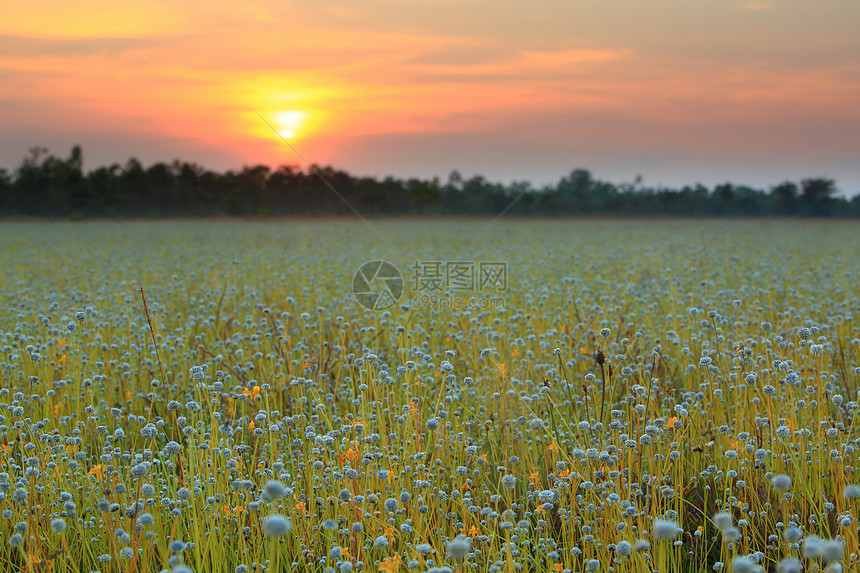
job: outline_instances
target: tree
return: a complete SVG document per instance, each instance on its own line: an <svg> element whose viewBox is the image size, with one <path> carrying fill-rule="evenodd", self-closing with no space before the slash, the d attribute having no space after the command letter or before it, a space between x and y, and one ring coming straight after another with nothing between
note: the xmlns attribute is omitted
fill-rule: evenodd
<svg viewBox="0 0 860 573"><path fill-rule="evenodd" d="M76 144L66 159L53 156L43 147L33 147L12 173L0 168L0 215L68 216L73 215L162 215L349 214L351 207L364 214L393 214L422 213L495 215L503 213L550 216L571 214L696 216L767 215L860 217L860 197L849 200L838 195L834 180L826 178L808 178L798 184L787 180L766 191L728 182L709 189L700 184L679 188L645 187L640 176L632 182L618 185L595 179L587 169L575 169L556 183L534 188L526 181L501 184L476 173L467 180L457 171L452 171L446 180L432 179L358 176L329 166L310 165L306 171L297 166L281 166L274 170L264 165L248 165L237 171L216 172L187 161L159 162L146 168L133 157L122 166L114 164L83 172L83 151Z"/></svg>
<svg viewBox="0 0 860 573"><path fill-rule="evenodd" d="M181 162L175 159L172 169L175 175L176 193L179 198L178 202L180 210L186 213L201 214L205 213L206 206L206 202L203 196L204 192L201 185L201 179L205 173L205 169L195 163L189 162Z"/></svg>
<svg viewBox="0 0 860 573"><path fill-rule="evenodd" d="M86 177L86 184L89 190L92 200L91 208L95 210L98 214L117 214L116 211L121 204L123 199L120 189L120 168L119 164L111 164L113 165L100 167L88 173Z"/></svg>
<svg viewBox="0 0 860 573"><path fill-rule="evenodd" d="M8 214L10 210L12 197L12 181L11 174L4 168L0 168L0 214Z"/></svg>
<svg viewBox="0 0 860 573"><path fill-rule="evenodd" d="M827 178L810 178L801 181L802 196L804 200L814 201L818 201L831 198L836 192L836 186L834 180Z"/></svg>
<svg viewBox="0 0 860 573"><path fill-rule="evenodd" d="M55 165L56 170L53 174L53 187L55 194L56 215L66 213L70 209L77 213L82 213L93 207L95 202L83 171L83 159L82 148L76 144L71 150L69 158L65 161L58 161Z"/></svg>
<svg viewBox="0 0 860 573"><path fill-rule="evenodd" d="M122 169L119 175L119 183L122 195L125 200L125 207L129 212L138 213L152 208L147 174L140 161L135 158L130 158Z"/></svg>
<svg viewBox="0 0 860 573"><path fill-rule="evenodd" d="M592 193L594 183L590 170L579 168L574 170L567 176L562 178L557 185L557 195L558 205L562 212L568 214L570 213L581 214L591 213L594 209L595 198Z"/></svg>
<svg viewBox="0 0 860 573"><path fill-rule="evenodd" d="M836 185L834 180L827 178L810 178L801 181L801 199L804 205L804 211L808 214L816 216L829 216L831 213L831 206L833 197L836 193Z"/></svg>
<svg viewBox="0 0 860 573"><path fill-rule="evenodd" d="M428 181L421 180L416 178L411 178L405 183L406 195L409 202L410 210L424 213L436 208L443 201L442 192L438 178Z"/></svg>
<svg viewBox="0 0 860 573"><path fill-rule="evenodd" d="M13 187L12 211L20 214L45 215L50 179L49 171L44 167L45 159L49 153L47 148L39 146L34 146L28 149L28 155L24 158L16 169Z"/></svg>
<svg viewBox="0 0 860 573"><path fill-rule="evenodd" d="M301 206L294 204L290 204L290 194L300 183L302 173L298 167L289 165L282 165L270 173L265 185L265 192L271 202L273 214L283 214L292 211L301 211Z"/></svg>
<svg viewBox="0 0 860 573"><path fill-rule="evenodd" d="M774 186L771 190L771 197L774 207L774 213L782 215L792 215L796 213L798 209L797 201L799 189L796 183L790 181L786 181Z"/></svg>
<svg viewBox="0 0 860 573"><path fill-rule="evenodd" d="M159 162L152 165L146 169L146 177L148 182L147 189L147 199L149 200L144 210L146 212L151 212L163 214L166 213L174 214L178 213L177 197L175 193L176 187L176 179L171 165L163 162Z"/></svg>

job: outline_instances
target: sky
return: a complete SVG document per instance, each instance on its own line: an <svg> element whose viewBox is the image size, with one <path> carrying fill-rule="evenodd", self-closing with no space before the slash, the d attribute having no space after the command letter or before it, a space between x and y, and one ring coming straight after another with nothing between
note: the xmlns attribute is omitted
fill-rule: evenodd
<svg viewBox="0 0 860 573"><path fill-rule="evenodd" d="M65 157L74 143L82 145L86 169L135 157L147 164L179 158L221 171L251 164L328 164L360 175L446 178L453 169L497 181L529 180L537 186L553 183L576 167L589 168L597 178L622 184L641 176L646 185L714 184L729 181L762 187L807 177L832 177L844 195L860 194L860 4L857 0L785 1L676 0L365 0L350 2L321 0L61 1L34 0L5 8L0 25L0 166L12 170L34 145Z"/></svg>

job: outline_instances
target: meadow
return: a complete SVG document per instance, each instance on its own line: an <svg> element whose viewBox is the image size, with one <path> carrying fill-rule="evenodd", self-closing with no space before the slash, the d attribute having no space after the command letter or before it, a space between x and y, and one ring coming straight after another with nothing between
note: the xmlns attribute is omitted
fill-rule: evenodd
<svg viewBox="0 0 860 573"><path fill-rule="evenodd" d="M860 226L851 222L619 220L429 221L266 221L7 222L0 225L0 571L107 572L407 571L458 572L749 572L856 571L860 565L860 436L855 430L860 372ZM387 308L368 309L355 299L355 271L371 260L387 260L402 273L403 294ZM461 288L464 275L432 274L455 264L475 270L483 263L504 263L505 282Z"/></svg>

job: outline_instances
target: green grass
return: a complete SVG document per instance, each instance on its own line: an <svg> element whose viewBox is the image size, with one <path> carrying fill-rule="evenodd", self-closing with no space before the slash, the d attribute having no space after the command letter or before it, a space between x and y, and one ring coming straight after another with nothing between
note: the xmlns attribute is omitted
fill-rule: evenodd
<svg viewBox="0 0 860 573"><path fill-rule="evenodd" d="M828 570L858 568L858 500L844 491L858 482L857 386L860 381L860 226L852 223L695 221L504 221L492 226L479 221L267 222L4 223L0 230L0 406L0 571L156 571L187 567L194 571L424 571L445 566L455 571L661 571L749 571L736 557L747 556L768 572L789 556L825 569L817 550L841 555ZM415 261L505 261L508 289L474 294L497 301L483 308L409 307L418 293L411 281ZM403 272L406 293L386 311L367 311L352 296L353 274L363 262L387 259ZM740 539L727 544L711 517L728 511ZM275 513L289 520L290 532L270 537L262 522ZM774 488L772 479L783 474L792 478L787 493ZM790 542L782 533L794 526L805 540ZM170 550L177 539L186 545L180 554ZM640 550L625 554L623 540Z"/></svg>

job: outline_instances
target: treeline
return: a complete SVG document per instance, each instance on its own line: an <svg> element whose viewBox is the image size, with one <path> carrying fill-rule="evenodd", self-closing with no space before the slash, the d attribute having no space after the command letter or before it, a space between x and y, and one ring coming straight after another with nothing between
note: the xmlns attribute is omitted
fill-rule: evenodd
<svg viewBox="0 0 860 573"><path fill-rule="evenodd" d="M765 190L728 183L709 188L700 184L678 189L645 187L640 180L630 183L614 184L594 179L588 170L576 169L553 185L534 189L529 182L493 183L478 175L465 179L456 170L443 182L438 179L411 179L358 177L331 167L312 166L308 169L284 165L275 169L262 165L219 173L188 162L157 163L146 167L133 158L124 163L100 167L84 172L82 149L76 145L66 159L57 157L40 147L34 147L13 172L0 168L0 216L98 217L125 216L308 215L334 215L351 213L347 203L364 215L422 214L427 215L495 215L503 211L513 215L760 216L860 217L860 194L849 200L837 195L836 182L825 177L783 182Z"/></svg>

